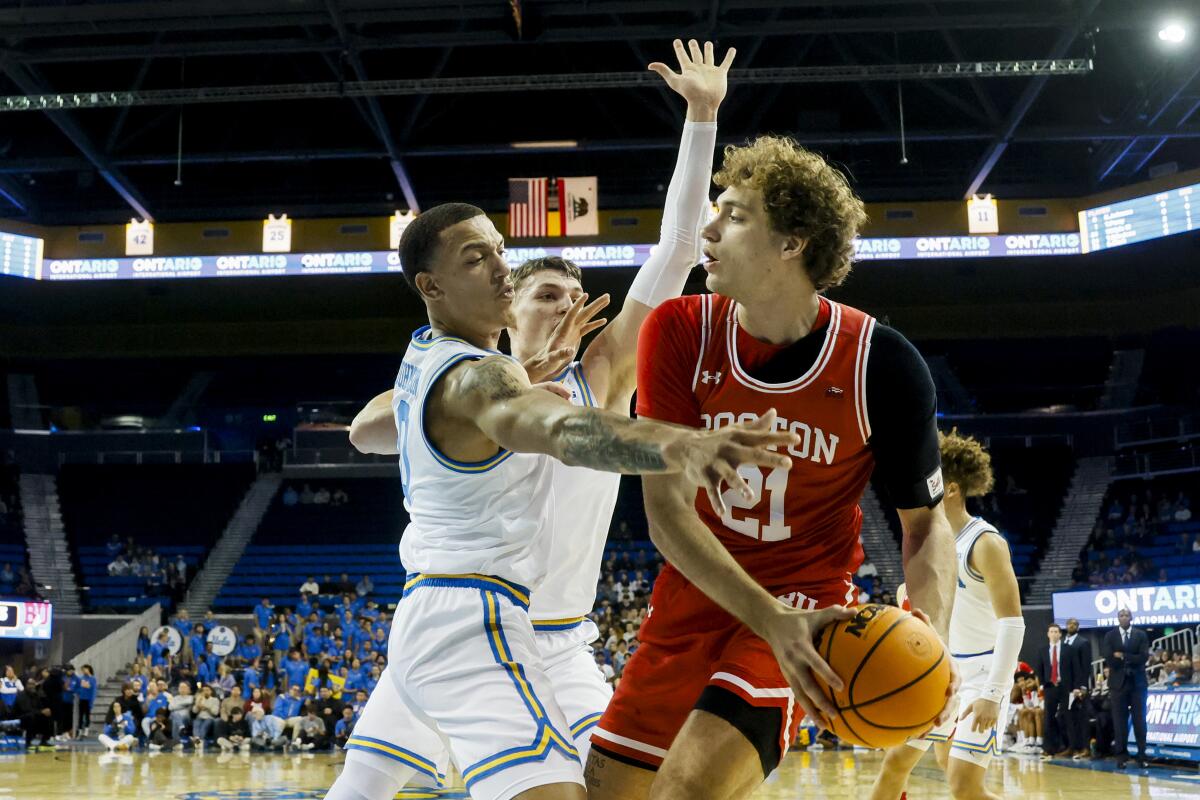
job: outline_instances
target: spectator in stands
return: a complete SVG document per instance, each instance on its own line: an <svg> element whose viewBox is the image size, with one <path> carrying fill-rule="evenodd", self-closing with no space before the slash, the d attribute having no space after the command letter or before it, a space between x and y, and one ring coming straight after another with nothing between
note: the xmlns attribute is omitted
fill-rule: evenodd
<svg viewBox="0 0 1200 800"><path fill-rule="evenodd" d="M151 752L166 751L171 751L177 742L171 737L172 723L168 711L164 708L160 708L152 717L148 717L145 721L147 728L148 748Z"/></svg>
<svg viewBox="0 0 1200 800"><path fill-rule="evenodd" d="M320 589L319 584L315 581L315 577L310 575L303 584L299 587L299 591L303 599L307 599L306 595L315 596L320 594Z"/></svg>
<svg viewBox="0 0 1200 800"><path fill-rule="evenodd" d="M257 665L257 661L262 655L262 649L259 645L256 636L252 633L245 636L237 651L238 657L252 665Z"/></svg>
<svg viewBox="0 0 1200 800"><path fill-rule="evenodd" d="M294 487L289 485L285 489L282 495L282 504L286 507L293 507L299 503L299 496Z"/></svg>
<svg viewBox="0 0 1200 800"><path fill-rule="evenodd" d="M136 646L136 655L140 658L150 657L151 645L150 632L148 627L142 626L139 631Z"/></svg>
<svg viewBox="0 0 1200 800"><path fill-rule="evenodd" d="M299 737L299 727L303 714L304 699L301 693L301 686L293 683L288 689L286 693L276 698L270 713L280 719L283 723L285 732L291 731L290 738Z"/></svg>
<svg viewBox="0 0 1200 800"><path fill-rule="evenodd" d="M325 487L321 487L314 493L312 502L316 505L329 505L332 499L330 491Z"/></svg>
<svg viewBox="0 0 1200 800"><path fill-rule="evenodd" d="M309 505L313 503L315 495L309 484L305 483L300 494L300 503L304 505Z"/></svg>
<svg viewBox="0 0 1200 800"><path fill-rule="evenodd" d="M251 744L251 750L276 750L283 749L288 741L283 734L283 722L276 716L267 714L256 708L250 718Z"/></svg>
<svg viewBox="0 0 1200 800"><path fill-rule="evenodd" d="M80 725L82 729L82 735L86 736L90 735L91 711L96 698L97 688L97 683L92 666L85 663L81 668L78 691L80 706Z"/></svg>
<svg viewBox="0 0 1200 800"><path fill-rule="evenodd" d="M10 665L6 665L4 673L4 677L0 680L0 702L2 702L5 708L12 708L18 694L25 689L23 684L17 675L15 669Z"/></svg>
<svg viewBox="0 0 1200 800"><path fill-rule="evenodd" d="M217 669L217 677L215 681L210 683L218 695L222 697L227 697L237 688L236 683L236 679L229 664L225 662L219 662Z"/></svg>
<svg viewBox="0 0 1200 800"><path fill-rule="evenodd" d="M287 687L303 687L310 666L308 662L303 659L298 649L292 648L288 658L281 667L282 679L281 683Z"/></svg>
<svg viewBox="0 0 1200 800"><path fill-rule="evenodd" d="M211 739L214 722L220 717L220 701L214 695L211 686L203 686L195 697L193 708L193 743L196 747L203 748L205 741Z"/></svg>
<svg viewBox="0 0 1200 800"><path fill-rule="evenodd" d="M274 615L274 607L268 597L263 597L259 605L255 606L253 611L256 624L255 634L261 639L269 629Z"/></svg>
<svg viewBox="0 0 1200 800"><path fill-rule="evenodd" d="M333 506L341 506L346 504L349 502L349 498L345 490L339 487L340 488L335 489L332 495L331 504Z"/></svg>
<svg viewBox="0 0 1200 800"><path fill-rule="evenodd" d="M170 641L169 636L166 630L161 630L156 640L150 647L151 666L168 667L170 664Z"/></svg>
<svg viewBox="0 0 1200 800"><path fill-rule="evenodd" d="M117 750L129 750L137 743L136 732L138 728L133 715L130 711L124 710L120 701L113 701L106 716L104 730L99 737L99 741L110 752Z"/></svg>
<svg viewBox="0 0 1200 800"><path fill-rule="evenodd" d="M1185 522L1190 521L1192 517L1192 513L1190 509L1190 498L1182 491L1180 491L1173 505L1173 519L1177 522Z"/></svg>
<svg viewBox="0 0 1200 800"><path fill-rule="evenodd" d="M113 533L105 545L106 554L110 557L114 557L124 549L124 547L118 535Z"/></svg>
<svg viewBox="0 0 1200 800"><path fill-rule="evenodd" d="M299 727L300 733L298 739L293 741L293 745L302 750L323 750L328 749L330 741L325 722L319 717L315 705L311 703L306 706L304 715Z"/></svg>
<svg viewBox="0 0 1200 800"><path fill-rule="evenodd" d="M332 590L334 593L346 596L352 595L355 590L355 583L349 577L348 573L342 572L338 581L331 587L327 587L327 591Z"/></svg>
<svg viewBox="0 0 1200 800"><path fill-rule="evenodd" d="M151 723L157 715L160 709L165 710L169 716L171 695L160 690L156 682L152 682L147 685L146 700L143 707L144 712L141 724L141 729L144 736L149 737Z"/></svg>
<svg viewBox="0 0 1200 800"><path fill-rule="evenodd" d="M869 594L874 590L874 584L878 577L878 568L866 557L863 563L856 572L856 577L859 579L858 584Z"/></svg>
<svg viewBox="0 0 1200 800"><path fill-rule="evenodd" d="M213 628L217 627L218 623L212 610L210 609L205 612L205 617L202 624L207 635Z"/></svg>
<svg viewBox="0 0 1200 800"><path fill-rule="evenodd" d="M11 563L5 563L2 570L0 570L0 584L6 587L10 587L14 585L17 579L17 575L12 568ZM11 592L11 589L6 590Z"/></svg>
<svg viewBox="0 0 1200 800"><path fill-rule="evenodd" d="M251 735L250 727L246 716L241 709L233 709L223 731L223 735L217 738L217 743L222 751L230 752L236 749L240 751L250 748Z"/></svg>
<svg viewBox="0 0 1200 800"><path fill-rule="evenodd" d="M353 709L348 705L343 707L341 717L336 723L334 727L334 744L336 748L344 748L352 732L356 720Z"/></svg>
<svg viewBox="0 0 1200 800"><path fill-rule="evenodd" d="M190 683L181 680L177 687L177 692L171 699L169 705L171 724L171 737L177 741L183 741L182 736L191 729L193 709L195 700Z"/></svg>
<svg viewBox="0 0 1200 800"><path fill-rule="evenodd" d="M374 585L369 575L364 574L359 582L356 584L355 589L356 594L360 597L364 597L374 591Z"/></svg>
<svg viewBox="0 0 1200 800"><path fill-rule="evenodd" d="M206 633L203 627L200 623L196 623L186 637L185 641L187 642L190 656L198 672L200 663L209 652Z"/></svg>
<svg viewBox="0 0 1200 800"><path fill-rule="evenodd" d="M173 565L177 574L185 581L188 573L188 566L183 554L177 554L177 557Z"/></svg>
<svg viewBox="0 0 1200 800"><path fill-rule="evenodd" d="M245 711L244 699L240 686L234 685L225 698L221 702L219 708L219 715L221 719L227 722L229 719L230 713L233 708L241 708Z"/></svg>
<svg viewBox="0 0 1200 800"><path fill-rule="evenodd" d="M131 566L125 558L124 554L120 553L107 565L107 571L109 575L114 577L123 576L127 576L131 574L132 570Z"/></svg>

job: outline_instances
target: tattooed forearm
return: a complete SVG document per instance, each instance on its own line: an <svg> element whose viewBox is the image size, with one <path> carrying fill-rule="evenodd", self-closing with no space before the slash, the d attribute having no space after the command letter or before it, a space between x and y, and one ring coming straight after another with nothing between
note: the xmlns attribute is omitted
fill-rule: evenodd
<svg viewBox="0 0 1200 800"><path fill-rule="evenodd" d="M559 434L562 450L562 462L572 466L582 466L602 471L634 474L665 471L667 467L661 443L638 440L631 429L637 424L630 420L590 409L585 412L571 415L560 423Z"/></svg>
<svg viewBox="0 0 1200 800"><path fill-rule="evenodd" d="M463 388L470 392L477 392L490 401L497 402L511 399L518 396L527 388L513 373L511 364L499 358L487 358L473 365L464 378Z"/></svg>

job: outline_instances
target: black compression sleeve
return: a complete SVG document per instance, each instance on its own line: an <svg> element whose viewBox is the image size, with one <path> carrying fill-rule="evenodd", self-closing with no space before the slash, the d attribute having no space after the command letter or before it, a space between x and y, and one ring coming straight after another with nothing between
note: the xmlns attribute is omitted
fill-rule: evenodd
<svg viewBox="0 0 1200 800"><path fill-rule="evenodd" d="M914 346L895 330L878 323L873 332L866 376L867 411L871 428L870 446L875 457L878 475L892 505L900 509L931 507L940 501L943 492L936 418L936 392L927 364Z"/></svg>

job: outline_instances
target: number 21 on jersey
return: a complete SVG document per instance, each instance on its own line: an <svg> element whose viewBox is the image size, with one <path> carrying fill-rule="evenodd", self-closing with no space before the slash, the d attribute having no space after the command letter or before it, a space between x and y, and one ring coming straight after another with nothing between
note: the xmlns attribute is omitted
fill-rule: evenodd
<svg viewBox="0 0 1200 800"><path fill-rule="evenodd" d="M764 480L762 469L753 465L741 465L737 471L746 481L754 495L753 499L747 500L737 491L728 488L721 494L727 509L721 520L726 527L740 534L763 541L781 541L790 538L792 534L791 527L785 523L785 501L789 470L777 467L771 470ZM735 517L735 509L757 511L766 503L769 513L769 521L764 526L755 516Z"/></svg>

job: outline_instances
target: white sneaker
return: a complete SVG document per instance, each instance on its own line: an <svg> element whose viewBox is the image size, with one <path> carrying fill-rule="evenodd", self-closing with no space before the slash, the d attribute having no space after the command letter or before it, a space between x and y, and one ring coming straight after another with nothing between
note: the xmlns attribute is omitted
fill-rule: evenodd
<svg viewBox="0 0 1200 800"><path fill-rule="evenodd" d="M149 751L154 752L158 752L162 750L162 746L158 744L152 743L148 745Z"/></svg>
<svg viewBox="0 0 1200 800"><path fill-rule="evenodd" d="M300 749L302 745L301 739L297 737L292 740L291 745L294 748Z"/></svg>
<svg viewBox="0 0 1200 800"><path fill-rule="evenodd" d="M313 750L316 744L309 742L311 743L305 743L301 745L301 749L307 751Z"/></svg>

